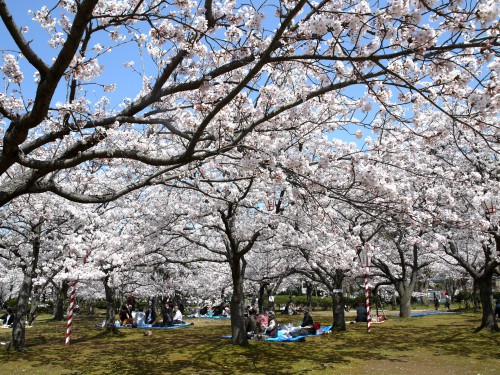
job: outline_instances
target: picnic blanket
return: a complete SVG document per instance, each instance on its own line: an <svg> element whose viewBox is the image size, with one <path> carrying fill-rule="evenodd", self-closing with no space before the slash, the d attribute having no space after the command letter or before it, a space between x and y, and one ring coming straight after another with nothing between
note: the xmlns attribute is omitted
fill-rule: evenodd
<svg viewBox="0 0 500 375"><path fill-rule="evenodd" d="M177 324L170 326L154 326L154 327L150 324L146 324L136 326L138 327L128 326L122 326L119 324L115 324L116 328L123 329L170 329L181 328L189 326L194 325L194 323L185 323L181 324ZM96 325L97 328L102 328L105 326L103 325Z"/></svg>
<svg viewBox="0 0 500 375"><path fill-rule="evenodd" d="M276 338L263 336L263 341L280 342L304 342L306 337L313 337L321 335L329 331L332 327L331 325L329 326L323 326L316 330L316 334L302 335L293 337L288 334L286 330L282 328L278 330L278 335ZM230 334L229 336L221 336L224 338L233 338Z"/></svg>
<svg viewBox="0 0 500 375"><path fill-rule="evenodd" d="M456 314L460 312L437 311L426 311L428 312L423 312L415 313L411 314L411 317L418 317L435 315L448 314ZM394 317L399 317L399 315L390 315Z"/></svg>
<svg viewBox="0 0 500 375"><path fill-rule="evenodd" d="M282 329L278 330L278 335L276 338L268 337L265 338L265 342L266 341L285 342L304 341L306 337L313 337L321 335L329 331L332 327L331 325L329 326L323 326L316 330L316 334L302 335L297 336L293 337L289 335L285 329Z"/></svg>
<svg viewBox="0 0 500 375"><path fill-rule="evenodd" d="M223 319L230 318L230 316L225 316L219 315L215 316L209 315L200 315L190 314L185 316L188 318L198 318L215 319Z"/></svg>

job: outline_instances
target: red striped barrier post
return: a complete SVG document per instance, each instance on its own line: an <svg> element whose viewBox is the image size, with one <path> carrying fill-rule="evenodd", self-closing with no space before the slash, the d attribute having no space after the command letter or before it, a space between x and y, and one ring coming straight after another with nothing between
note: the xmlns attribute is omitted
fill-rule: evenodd
<svg viewBox="0 0 500 375"><path fill-rule="evenodd" d="M367 332L370 333L371 331L371 324L372 318L371 320L370 305L370 292L368 284L368 273L365 273L365 282L364 280L365 288L366 305L367 315Z"/></svg>
<svg viewBox="0 0 500 375"><path fill-rule="evenodd" d="M368 282L368 278L369 270L371 259L371 254L367 250L360 247L358 250L358 255L360 266L365 268L364 276L365 296L366 300L367 322L367 332L370 333L371 331L371 322L372 322L370 310L370 292Z"/></svg>
<svg viewBox="0 0 500 375"><path fill-rule="evenodd" d="M70 344L70 339L72 327L73 317L74 305L76 290L76 282L73 282L71 286L70 302L69 307L68 319L66 335L66 339L65 346L69 346Z"/></svg>

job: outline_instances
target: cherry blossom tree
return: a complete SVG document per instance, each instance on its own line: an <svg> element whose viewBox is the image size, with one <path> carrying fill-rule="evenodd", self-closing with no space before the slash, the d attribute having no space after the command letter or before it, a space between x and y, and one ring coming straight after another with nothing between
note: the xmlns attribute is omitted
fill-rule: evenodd
<svg viewBox="0 0 500 375"><path fill-rule="evenodd" d="M469 126L481 135L485 121L483 109L498 108L497 62L494 57L498 47L497 5L491 0L459 5L455 3L435 4L418 1L393 1L384 6L376 1L324 1L314 5L306 1L261 1L254 3L196 1L86 0L52 1L31 12L33 23L20 25L17 14L2 0L0 11L7 37L2 39L4 86L0 98L1 131L0 204L5 205L16 197L30 193L51 192L78 202L103 202L112 200L142 186L182 177L181 166L227 152L259 132L294 131L286 125L292 119L323 116L326 123L333 107L351 97L356 100L356 112L379 108L390 117L415 122L419 120L418 108L431 106L453 119L456 126ZM454 112L450 98L469 103L473 111L467 114ZM129 94L117 76L137 84L137 89ZM413 116L404 110L408 104L416 108ZM353 87L366 87L366 92L357 94ZM50 52L37 47L45 43L51 48ZM28 82L28 76L35 76L34 86Z"/></svg>
<svg viewBox="0 0 500 375"><path fill-rule="evenodd" d="M46 195L41 194L33 198L26 196L12 202L4 209L0 211L2 215L2 230L3 234L1 250L3 259L9 258L11 267L21 270L23 275L20 285L12 334L11 348L17 350L24 350L25 338L25 324L29 310L29 301L32 296L33 284L37 282L37 287L46 284L68 264L76 261L77 254L85 248L82 239L86 216L83 211L77 212L75 207L60 199L52 199ZM32 307L36 308L37 301L32 297Z"/></svg>

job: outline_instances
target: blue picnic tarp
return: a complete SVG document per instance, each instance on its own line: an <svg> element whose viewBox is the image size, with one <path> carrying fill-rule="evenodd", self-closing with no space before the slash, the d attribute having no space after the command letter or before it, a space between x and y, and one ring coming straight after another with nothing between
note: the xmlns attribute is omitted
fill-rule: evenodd
<svg viewBox="0 0 500 375"><path fill-rule="evenodd" d="M276 338L263 336L264 337L263 341L280 342L300 342L305 341L305 337L313 337L321 335L329 331L332 327L331 325L329 326L323 326L319 328L321 329L316 330L316 334L304 335L297 336L293 337L286 333L287 331L283 328L278 331L278 336ZM227 336L221 336L224 338L232 339L231 335Z"/></svg>
<svg viewBox="0 0 500 375"><path fill-rule="evenodd" d="M435 315L450 314L456 314L460 312L437 311L428 311L426 312L413 313L412 312L411 317L419 317ZM393 317L399 317L399 315L390 315Z"/></svg>
<svg viewBox="0 0 500 375"><path fill-rule="evenodd" d="M216 315L217 316L207 315L200 315L190 314L185 316L188 318L198 318L215 319L223 319L230 318L230 316Z"/></svg>
<svg viewBox="0 0 500 375"><path fill-rule="evenodd" d="M184 323L182 324L177 324L170 326L153 326L149 324L140 325L136 327L130 326L122 326L118 324L115 324L116 328L123 329L170 329L181 328L193 325L193 323ZM103 325L101 326L97 325L98 328L102 328L105 326Z"/></svg>

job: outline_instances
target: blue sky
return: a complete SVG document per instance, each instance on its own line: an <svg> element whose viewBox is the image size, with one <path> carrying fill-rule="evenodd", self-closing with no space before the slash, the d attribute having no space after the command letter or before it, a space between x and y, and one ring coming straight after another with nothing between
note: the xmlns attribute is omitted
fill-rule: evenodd
<svg viewBox="0 0 500 375"><path fill-rule="evenodd" d="M134 98L141 87L142 83L141 78L130 69L125 69L121 66L116 67L117 59L120 66L129 54L131 60L135 60L135 67L141 70L141 62L138 58L138 48L136 43L132 42L114 48L113 52L99 56L99 63L104 66L104 71L98 82L104 84L117 83L117 91L110 93L104 93L100 87L92 86L86 88L85 95L93 104L103 96L109 97L111 101L111 107L119 110L118 106L125 97ZM50 47L47 42L48 38L48 32L39 26L37 22L32 20L33 15L28 13L28 9L34 11L39 9L45 4L52 6L55 2L48 2L37 0L12 1L7 0L7 4L16 22L20 27L29 26L29 30L24 36L29 41L31 47L46 63L50 65L51 60L57 56L58 50ZM25 99L34 97L36 88L33 77L35 70L22 58L20 62L24 76L22 88ZM365 130L361 140L342 132L335 132L331 137L337 137L343 140L355 142L361 147L364 137L368 135L374 137ZM6 53L19 50L10 37L4 37L0 43L1 49ZM271 30L276 27L277 21L273 14L266 13L265 26ZM349 89L346 93L358 98L366 89L362 84ZM60 85L54 101L65 101L66 89L64 85ZM154 74L155 70L153 63L145 54L144 64L146 64L148 74ZM109 39L103 35L99 42L103 46L111 45ZM2 21L0 25L0 35L9 35ZM350 132L354 132L357 128L349 125ZM91 47L98 41L91 43ZM117 54L120 58L116 59Z"/></svg>

